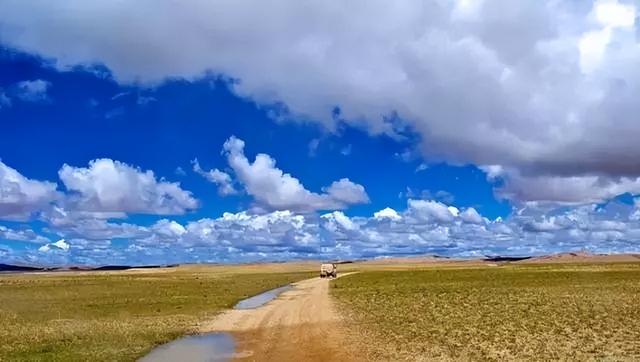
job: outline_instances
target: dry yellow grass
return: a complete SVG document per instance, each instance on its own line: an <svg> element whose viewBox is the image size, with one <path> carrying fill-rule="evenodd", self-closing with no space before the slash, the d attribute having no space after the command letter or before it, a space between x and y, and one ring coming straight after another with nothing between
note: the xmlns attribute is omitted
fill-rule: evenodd
<svg viewBox="0 0 640 362"><path fill-rule="evenodd" d="M371 360L601 360L640 360L640 263L628 264L508 266L488 268L433 268L421 270L391 271L366 271L334 281L331 291L351 323L354 341L361 345Z"/></svg>
<svg viewBox="0 0 640 362"><path fill-rule="evenodd" d="M134 360L154 346L195 330L199 322L226 308L232 307L238 300L262 291L312 276L309 266L272 264L247 266L193 266L170 269L112 272L71 272L38 274L0 275L0 360L67 361L119 361Z"/></svg>

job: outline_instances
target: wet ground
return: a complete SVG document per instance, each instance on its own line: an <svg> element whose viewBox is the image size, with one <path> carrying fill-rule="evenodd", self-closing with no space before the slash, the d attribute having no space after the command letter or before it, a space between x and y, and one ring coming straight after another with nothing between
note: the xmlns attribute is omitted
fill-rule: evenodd
<svg viewBox="0 0 640 362"><path fill-rule="evenodd" d="M151 351L148 355L138 361L142 362L225 362L230 360L234 357L235 347L235 342L233 336L228 333L217 332L198 335L187 336L157 347ZM274 299L280 294L291 289L292 285L282 286L243 300L236 304L234 308L240 310L255 309L265 304Z"/></svg>
<svg viewBox="0 0 640 362"><path fill-rule="evenodd" d="M188 336L184 337L158 347L153 350L146 356L138 360L142 362L225 362L233 359L235 348L235 342L232 336L227 333L207 333L207 334Z"/></svg>
<svg viewBox="0 0 640 362"><path fill-rule="evenodd" d="M284 292L276 299L260 307L249 309L232 309L218 315L210 321L202 323L200 330L204 332L231 332L236 340L236 353L233 360L242 361L270 361L287 362L362 361L356 346L345 337L343 321L335 309L329 294L331 280L318 278L314 278L294 283L292 288Z"/></svg>
<svg viewBox="0 0 640 362"><path fill-rule="evenodd" d="M243 300L237 303L234 307L234 309L254 309L259 307L276 298L280 294L291 289L292 287L291 285L287 285L279 288L273 289L268 291L249 298Z"/></svg>

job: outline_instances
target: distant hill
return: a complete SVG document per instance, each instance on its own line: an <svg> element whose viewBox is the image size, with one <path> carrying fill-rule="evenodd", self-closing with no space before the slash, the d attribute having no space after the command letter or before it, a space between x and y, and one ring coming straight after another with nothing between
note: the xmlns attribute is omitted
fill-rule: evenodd
<svg viewBox="0 0 640 362"><path fill-rule="evenodd" d="M527 260L533 258L530 256L517 257L505 256L490 256L492 257L487 256L484 260L484 261L491 262L511 262Z"/></svg>
<svg viewBox="0 0 640 362"><path fill-rule="evenodd" d="M583 262L635 262L640 261L640 254L594 254L587 252L582 251L578 252L569 252L549 255L534 257L527 260L520 261L520 263L560 263Z"/></svg>
<svg viewBox="0 0 640 362"><path fill-rule="evenodd" d="M144 265L140 266L122 265L110 265L95 267L84 267L74 266L58 268L49 268L29 266L6 264L0 263L0 272L28 272L51 271L111 271L135 269L143 269L166 268L177 267L179 264L165 265Z"/></svg>
<svg viewBox="0 0 640 362"><path fill-rule="evenodd" d="M18 272L23 271L21 272L32 271L42 271L45 269L43 268L27 266L14 265L8 264L4 264L0 263L0 272L5 272L9 271L14 272Z"/></svg>
<svg viewBox="0 0 640 362"><path fill-rule="evenodd" d="M178 265L144 265L140 266L118 265L106 265L108 266L103 266L94 268L89 270L103 271L116 270L117 270L140 269L151 269L158 268L175 267Z"/></svg>

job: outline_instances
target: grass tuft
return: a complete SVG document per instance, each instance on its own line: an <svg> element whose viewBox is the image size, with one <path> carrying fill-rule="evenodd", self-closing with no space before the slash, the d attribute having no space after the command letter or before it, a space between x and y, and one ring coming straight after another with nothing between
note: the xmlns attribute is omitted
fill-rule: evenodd
<svg viewBox="0 0 640 362"><path fill-rule="evenodd" d="M204 267L182 268L149 272L67 273L0 275L0 360L43 361L132 361L148 352L152 347L194 331L200 321L211 317L221 310L231 307L240 299L311 276L311 274L271 271L261 273L240 267Z"/></svg>
<svg viewBox="0 0 640 362"><path fill-rule="evenodd" d="M640 264L613 264L609 265L567 265L485 268L412 270L408 271L369 271L344 277L335 281L331 291L351 321L357 340L367 341L364 346L371 360L440 360L461 359L484 360L565 360L640 359Z"/></svg>

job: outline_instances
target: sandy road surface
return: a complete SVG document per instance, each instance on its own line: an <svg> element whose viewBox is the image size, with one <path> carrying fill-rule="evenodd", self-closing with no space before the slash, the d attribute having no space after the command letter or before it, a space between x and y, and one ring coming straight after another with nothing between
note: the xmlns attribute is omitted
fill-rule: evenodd
<svg viewBox="0 0 640 362"><path fill-rule="evenodd" d="M215 319L201 327L201 332L227 331L233 334L237 342L236 359L243 361L325 361L329 360L346 361L359 361L357 352L351 349L348 343L344 343L342 321L336 312L329 295L330 280L315 278L294 283L294 289L283 293L276 299L257 309L245 310L230 310L220 315Z"/></svg>

